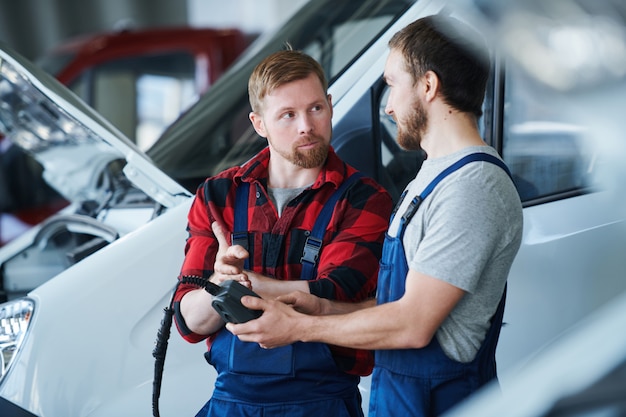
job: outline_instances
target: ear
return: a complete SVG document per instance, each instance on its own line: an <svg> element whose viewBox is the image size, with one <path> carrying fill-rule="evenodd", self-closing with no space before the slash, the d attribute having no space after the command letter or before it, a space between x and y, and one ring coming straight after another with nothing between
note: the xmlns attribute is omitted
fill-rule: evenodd
<svg viewBox="0 0 626 417"><path fill-rule="evenodd" d="M332 120L333 112L332 98L331 94L328 94L327 96L327 100L329 105L331 118Z"/></svg>
<svg viewBox="0 0 626 417"><path fill-rule="evenodd" d="M424 99L427 101L432 101L437 95L440 87L439 80L438 76L431 70L429 70L422 76Z"/></svg>
<svg viewBox="0 0 626 417"><path fill-rule="evenodd" d="M255 112L250 112L249 114L249 118L254 128L258 135L262 137L267 138L267 132L264 125L263 119L261 115Z"/></svg>

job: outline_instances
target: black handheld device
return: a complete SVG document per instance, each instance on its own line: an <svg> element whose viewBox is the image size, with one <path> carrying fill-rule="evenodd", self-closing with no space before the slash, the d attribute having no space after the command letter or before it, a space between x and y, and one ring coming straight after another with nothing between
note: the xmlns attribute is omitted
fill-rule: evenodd
<svg viewBox="0 0 626 417"><path fill-rule="evenodd" d="M232 280L228 280L223 282L218 285L203 277L186 275L181 278L181 283L192 284L205 289L209 293L213 295L212 306L220 315L224 321L239 324L255 319L261 316L262 310L252 310L247 308L241 304L241 298L247 295L261 298L255 292L236 281Z"/></svg>
<svg viewBox="0 0 626 417"><path fill-rule="evenodd" d="M256 293L238 282L233 280L228 280L223 282L219 285L213 283L207 280L205 290L214 296L212 303L213 308L218 312L224 321L235 323L243 323L258 318L262 314L262 310L251 310L241 304L241 298L244 296L250 296L259 297Z"/></svg>

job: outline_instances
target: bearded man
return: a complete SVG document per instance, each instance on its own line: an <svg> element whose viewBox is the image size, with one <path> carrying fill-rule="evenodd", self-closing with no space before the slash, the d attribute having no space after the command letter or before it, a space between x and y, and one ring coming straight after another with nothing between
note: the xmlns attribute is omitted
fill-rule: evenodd
<svg viewBox="0 0 626 417"><path fill-rule="evenodd" d="M174 300L175 322L183 338L192 343L207 339L208 351L204 357L219 372L212 396L197 416L363 416L358 385L360 376L370 374L373 367L373 352L342 348L322 343L294 343L275 350L264 350L254 343L241 342L224 328L225 322L213 308L211 295L188 277L206 279L218 284L229 279L239 281L267 300L296 290L323 298L352 303L371 298L376 292L379 260L392 204L389 194L371 178L357 175L354 168L340 160L330 145L332 130L332 103L323 69L312 57L298 51L287 50L270 55L254 69L249 81L250 119L256 132L267 140L268 146L244 165L229 169L205 181L198 189L188 216L188 233L184 259ZM320 236L314 236L319 217L327 217ZM331 217L320 215L329 204Z"/></svg>

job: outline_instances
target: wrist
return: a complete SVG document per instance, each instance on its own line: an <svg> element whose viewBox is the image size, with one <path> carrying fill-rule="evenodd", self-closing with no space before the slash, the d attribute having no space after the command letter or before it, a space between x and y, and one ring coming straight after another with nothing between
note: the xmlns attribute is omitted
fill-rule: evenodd
<svg viewBox="0 0 626 417"><path fill-rule="evenodd" d="M294 327L297 329L298 333L296 340L303 342L315 342L313 329L315 328L317 320L319 316L312 315L308 315L304 314L299 320L299 324Z"/></svg>
<svg viewBox="0 0 626 417"><path fill-rule="evenodd" d="M336 314L333 301L329 299L324 298L320 298L320 309L318 315L325 315Z"/></svg>

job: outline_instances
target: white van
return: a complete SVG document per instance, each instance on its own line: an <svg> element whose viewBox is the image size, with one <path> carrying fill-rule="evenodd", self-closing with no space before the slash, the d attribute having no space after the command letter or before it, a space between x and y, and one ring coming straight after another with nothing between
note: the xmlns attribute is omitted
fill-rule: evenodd
<svg viewBox="0 0 626 417"><path fill-rule="evenodd" d="M420 16L442 12L465 18L442 0L365 0L356 5L352 1L318 0L307 3L288 23L271 35L262 36L215 85L171 126L145 154L66 89L5 47L0 52L0 126L16 144L28 149L44 165L46 179L73 205L0 249L0 279L5 303L0 306L0 345L2 364L0 379L0 406L39 416L151 416L154 367L152 353L164 308L168 305L183 258L186 216L195 188L206 177L232 165L242 163L264 146L248 122L247 79L255 64L287 42L319 59L330 78L334 107L334 148L341 157L385 185L395 199L420 167L421 154L401 151L395 142L395 123L383 112L387 92L382 75L391 35ZM588 129L575 120L564 119L558 110L531 93L524 76L495 56L493 73L481 123L485 139L500 151L514 174L524 205L525 230L522 246L510 274L506 312L497 355L501 375L524 364L539 349L625 288L623 276L626 259L618 248L626 247L622 226L625 215L617 206L606 204L608 191L595 186L595 171L603 166L587 145ZM193 415L211 395L215 374L203 358L205 344L189 345L174 333L169 341L159 405L162 416ZM364 404L369 400L367 377L362 384Z"/></svg>

